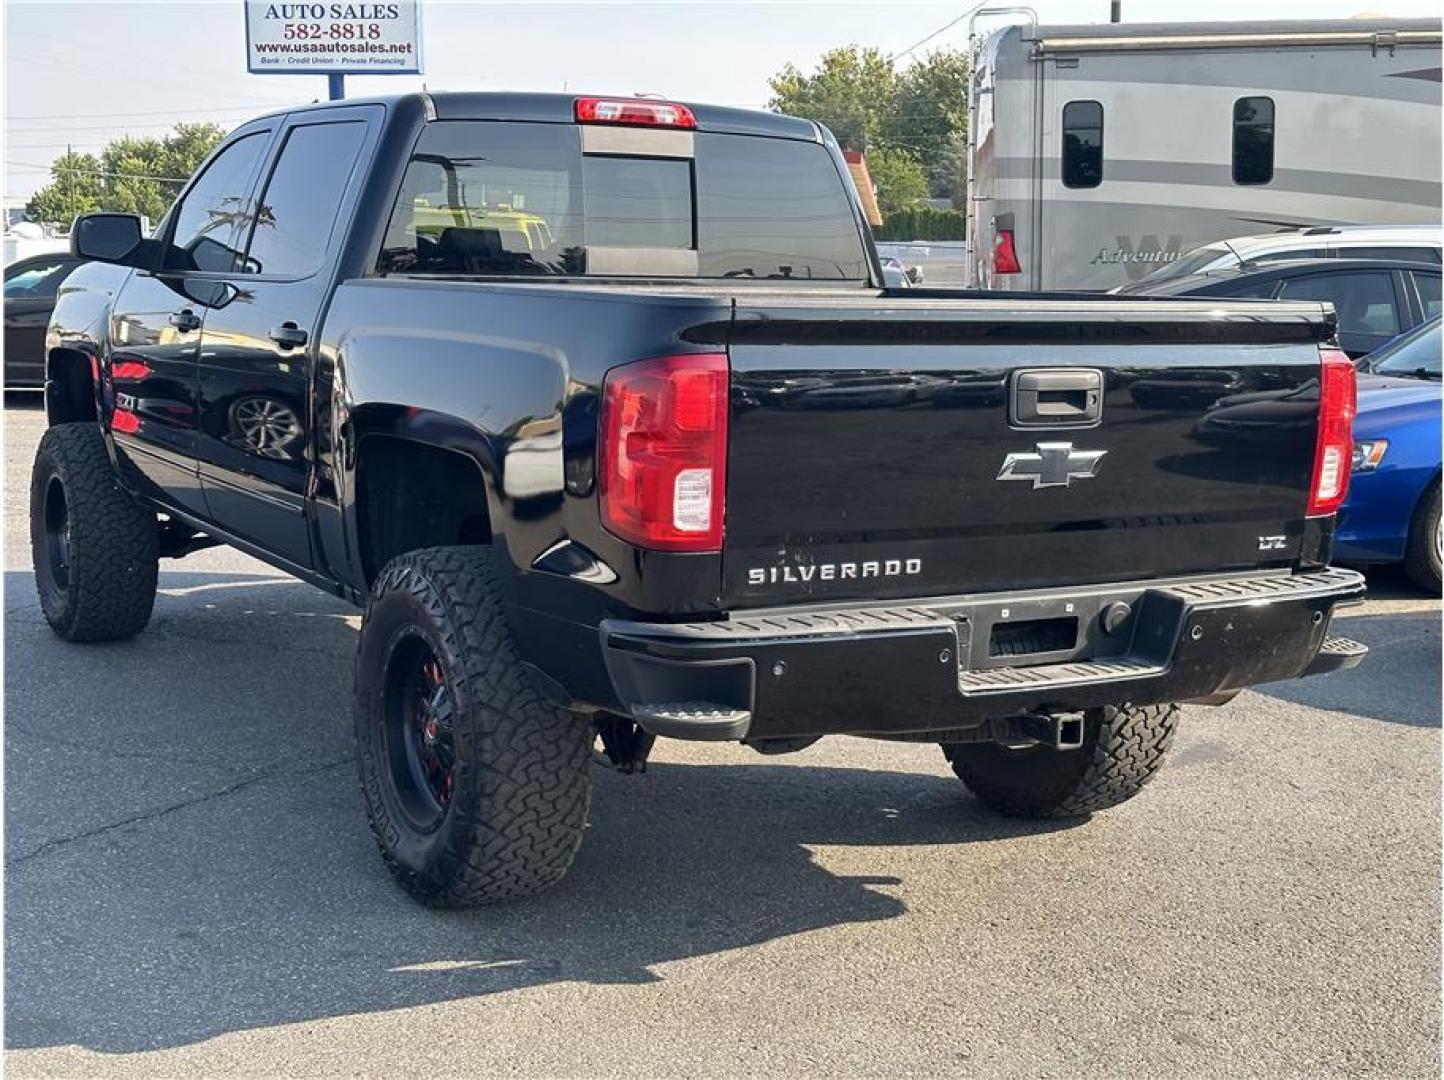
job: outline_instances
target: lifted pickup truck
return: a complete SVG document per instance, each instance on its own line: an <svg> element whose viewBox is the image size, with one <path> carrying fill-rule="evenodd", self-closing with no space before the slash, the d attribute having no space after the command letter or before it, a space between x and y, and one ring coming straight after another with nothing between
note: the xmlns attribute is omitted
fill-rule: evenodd
<svg viewBox="0 0 1444 1080"><path fill-rule="evenodd" d="M47 338L47 429L34 466L31 509L36 582L49 625L72 642L129 638L149 621L160 559L225 542L366 608L355 663L354 732L365 807L385 862L411 894L433 905L468 905L536 891L564 875L587 822L593 745L619 770L639 769L656 737L740 741L766 754L796 750L829 733L936 743L980 800L1003 813L1082 816L1132 797L1158 770L1185 701L1219 704L1245 686L1353 666L1366 650L1329 632L1334 610L1363 596L1361 576L1328 567L1334 521L1350 472L1353 366L1333 347L1334 313L1318 304L888 290L836 141L814 122L764 113L628 99L455 93L313 106L245 123L209 158L150 239L133 216L89 214L73 230L75 253L93 261L65 282Z"/></svg>

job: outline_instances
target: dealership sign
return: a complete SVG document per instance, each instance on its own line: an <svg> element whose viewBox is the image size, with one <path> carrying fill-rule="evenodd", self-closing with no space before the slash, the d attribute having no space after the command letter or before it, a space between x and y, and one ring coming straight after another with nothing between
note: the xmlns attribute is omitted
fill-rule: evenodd
<svg viewBox="0 0 1444 1080"><path fill-rule="evenodd" d="M419 0L395 0L391 2L337 2L281 3L268 0L244 0L247 32L248 72L255 74L417 74L421 73Z"/></svg>

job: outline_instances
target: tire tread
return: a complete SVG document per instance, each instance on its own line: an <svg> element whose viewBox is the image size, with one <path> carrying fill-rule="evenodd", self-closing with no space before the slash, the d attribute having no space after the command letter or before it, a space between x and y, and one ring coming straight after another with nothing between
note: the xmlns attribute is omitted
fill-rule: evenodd
<svg viewBox="0 0 1444 1080"><path fill-rule="evenodd" d="M997 766L1010 751L990 744L944 745L944 751L955 772L985 805L1009 816L1056 819L1082 817L1117 805L1135 796L1159 771L1173 740L1181 710L1176 703L1141 706L1123 705L1089 710L1084 719L1088 729L1083 747L1062 752L1042 747L1022 752L1033 756L1034 768L1003 773Z"/></svg>
<svg viewBox="0 0 1444 1080"><path fill-rule="evenodd" d="M1441 569L1434 544L1439 525L1441 509L1440 481L1436 478L1420 500L1412 516L1406 543L1404 566L1406 574L1419 588L1436 596L1441 593Z"/></svg>
<svg viewBox="0 0 1444 1080"><path fill-rule="evenodd" d="M481 547L448 547L417 550L395 558L378 575L371 593L372 607L391 592L407 591L423 606L452 661L458 745L463 761L479 771L472 799L461 797L463 785L459 779L450 812L457 816L445 845L425 873L402 866L387 838L386 806L367 794L367 815L384 861L405 889L422 902L439 907L471 907L536 893L563 878L580 844L590 804L591 727L584 720L546 699L520 661L500 597L493 549ZM362 699L369 681L361 670L362 652L358 647L355 710L363 790L374 781L366 772L385 766L367 759L361 725L375 722L371 703Z"/></svg>
<svg viewBox="0 0 1444 1080"><path fill-rule="evenodd" d="M32 552L43 613L55 634L70 642L120 641L133 637L146 627L152 614L158 579L159 541L156 517L121 486L99 426L93 422L75 422L49 427L39 444L32 474L30 520ZM44 550L44 498L51 476L58 476L65 490L71 538L69 586L59 607L41 586L40 573Z"/></svg>

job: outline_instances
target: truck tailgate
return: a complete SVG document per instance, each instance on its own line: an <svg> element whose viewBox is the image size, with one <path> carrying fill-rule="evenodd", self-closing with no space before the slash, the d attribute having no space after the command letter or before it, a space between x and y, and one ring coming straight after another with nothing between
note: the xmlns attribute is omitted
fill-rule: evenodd
<svg viewBox="0 0 1444 1080"><path fill-rule="evenodd" d="M732 380L724 558L724 601L743 604L870 597L901 597L1072 584L1292 565L1299 555L1315 445L1321 341L1330 335L1330 316L1318 305L1257 302L943 299L920 290L915 296L789 301L737 299L729 350Z"/></svg>

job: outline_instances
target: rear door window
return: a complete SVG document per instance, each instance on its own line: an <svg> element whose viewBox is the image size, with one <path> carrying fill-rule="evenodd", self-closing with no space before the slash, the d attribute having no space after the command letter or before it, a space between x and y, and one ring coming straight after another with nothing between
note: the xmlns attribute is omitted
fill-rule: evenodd
<svg viewBox="0 0 1444 1080"><path fill-rule="evenodd" d="M1333 304L1339 319L1340 336L1352 335L1359 339L1377 339L1379 344L1401 331L1401 321L1391 272L1383 271L1353 271L1309 275L1287 280L1279 294L1280 299L1326 301Z"/></svg>
<svg viewBox="0 0 1444 1080"><path fill-rule="evenodd" d="M1286 281L1279 295L1282 299L1327 301L1333 303L1340 319L1340 329L1344 331L1382 334L1399 332L1399 320L1395 293L1390 275L1385 272L1342 272L1310 275Z"/></svg>
<svg viewBox="0 0 1444 1080"><path fill-rule="evenodd" d="M1414 281L1425 321L1441 315L1441 278L1439 274L1415 273L1410 274Z"/></svg>
<svg viewBox="0 0 1444 1080"><path fill-rule="evenodd" d="M314 274L323 264L347 184L359 156L366 131L365 121L352 121L298 125L290 131L252 218L252 234L242 272L300 278Z"/></svg>

